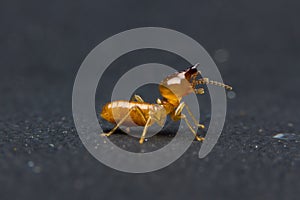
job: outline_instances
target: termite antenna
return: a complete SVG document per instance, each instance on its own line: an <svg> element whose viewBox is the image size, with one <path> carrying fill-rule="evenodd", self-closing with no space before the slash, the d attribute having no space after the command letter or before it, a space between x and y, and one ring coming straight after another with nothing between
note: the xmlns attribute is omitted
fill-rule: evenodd
<svg viewBox="0 0 300 200"><path fill-rule="evenodd" d="M219 86L224 88L228 90L232 90L232 87L228 85L224 84L223 83L211 80L210 80L207 78L203 78L201 79L196 81L198 85L199 84L209 84Z"/></svg>

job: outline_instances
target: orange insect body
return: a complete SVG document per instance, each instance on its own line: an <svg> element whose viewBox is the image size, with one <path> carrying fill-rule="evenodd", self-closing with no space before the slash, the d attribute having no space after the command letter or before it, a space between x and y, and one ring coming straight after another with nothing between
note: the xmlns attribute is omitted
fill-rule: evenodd
<svg viewBox="0 0 300 200"><path fill-rule="evenodd" d="M232 89L231 87L222 83L211 81L207 78L196 79L201 73L197 69L197 64L181 72L175 73L165 78L159 85L159 91L163 98L162 100L158 99L156 104L153 104L144 102L140 96L135 95L135 101L127 101L121 100L108 103L104 106L101 113L101 117L107 121L116 125L109 133L101 135L110 136L120 125L131 126L145 126L144 130L140 139L140 143L143 143L148 127L156 123L163 127L167 115L170 115L172 120L176 121L177 120L184 119L191 131L195 135L196 139L202 141L204 138L197 136L196 132L193 129L186 117L182 113L183 108L186 108L189 114L192 118L195 124L199 127L204 128L204 125L198 123L189 109L187 105L181 102L182 97L191 93L203 94L205 89L201 88L196 89L196 85L207 84L212 84L223 87L230 90Z"/></svg>
<svg viewBox="0 0 300 200"><path fill-rule="evenodd" d="M133 107L138 107L142 113L145 117L145 119L149 119L149 114L150 112L154 112L156 111L158 106L157 105L143 102L131 102L123 100L119 100L119 101L110 102L104 106L101 113L101 117L105 119L107 121L111 123L115 124L119 121L121 121L124 116L128 113L129 113L130 109L135 108ZM129 126L144 126L146 125L146 121L141 117L139 111L133 109L130 113L129 117L124 121L122 125Z"/></svg>

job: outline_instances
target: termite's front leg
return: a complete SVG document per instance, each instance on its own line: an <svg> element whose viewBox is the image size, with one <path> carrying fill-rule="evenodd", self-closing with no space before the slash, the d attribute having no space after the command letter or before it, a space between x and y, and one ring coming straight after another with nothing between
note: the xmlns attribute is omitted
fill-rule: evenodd
<svg viewBox="0 0 300 200"><path fill-rule="evenodd" d="M203 129L206 127L202 124L199 124L197 120L196 119L188 106L188 105L185 104L185 107L191 117L195 124L197 126Z"/></svg>
<svg viewBox="0 0 300 200"><path fill-rule="evenodd" d="M198 136L196 132L192 127L186 116L183 114L182 113L183 108L186 106L183 101L177 108L175 111L173 118L173 119L177 120L175 119L184 119L191 132L195 135L195 137L198 141L202 141L205 139L202 137ZM196 122L196 120L190 111L188 107L187 109L189 113L195 120ZM198 124L197 122L198 126L199 126L199 125L204 128L204 125Z"/></svg>
<svg viewBox="0 0 300 200"><path fill-rule="evenodd" d="M206 127L202 124L199 124L197 120L196 120L189 107L183 102L177 107L177 108L175 112L176 117L177 116L181 116L180 115L182 112L183 108L187 108L186 109L188 113L191 117L193 121L196 126L201 128L203 129Z"/></svg>

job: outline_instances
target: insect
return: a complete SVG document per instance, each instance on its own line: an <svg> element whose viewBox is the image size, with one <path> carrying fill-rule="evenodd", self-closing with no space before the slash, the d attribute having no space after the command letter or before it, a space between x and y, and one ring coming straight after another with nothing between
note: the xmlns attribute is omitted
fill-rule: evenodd
<svg viewBox="0 0 300 200"><path fill-rule="evenodd" d="M142 98L138 95L134 95L133 99L129 101L122 100L110 102L103 106L101 113L102 118L111 123L115 124L115 127L107 133L102 133L101 136L109 136L115 132L117 128L123 125L128 127L133 126L143 126L144 128L141 136L139 142L141 145L144 141L148 127L156 123L163 127L167 115L170 115L171 119L175 121L183 119L186 123L190 130L198 141L202 141L205 139L197 135L197 132L193 129L191 124L187 118L182 112L184 108L185 108L196 126L200 128L204 129L204 125L198 123L188 106L183 102L181 102L182 97L191 93L200 94L204 94L204 87L196 88L199 85L211 84L223 87L228 90L232 90L232 87L219 82L209 80L208 78L201 78L197 79L197 76L202 74L197 69L198 64L195 65L183 71L177 72L168 76L159 83L159 91L163 98L157 100L155 104L144 102Z"/></svg>

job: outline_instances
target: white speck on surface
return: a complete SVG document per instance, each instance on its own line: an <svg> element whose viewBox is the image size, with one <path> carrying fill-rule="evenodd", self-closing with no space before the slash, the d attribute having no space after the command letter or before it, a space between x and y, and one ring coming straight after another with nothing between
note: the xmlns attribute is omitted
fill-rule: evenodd
<svg viewBox="0 0 300 200"><path fill-rule="evenodd" d="M51 143L48 145L51 147L55 147L55 145Z"/></svg>
<svg viewBox="0 0 300 200"><path fill-rule="evenodd" d="M282 140L289 141L300 139L300 135L299 134L291 133L279 133L275 135L274 134L273 138L276 139Z"/></svg>
<svg viewBox="0 0 300 200"><path fill-rule="evenodd" d="M32 161L28 161L27 165L30 167L34 167L34 162Z"/></svg>

